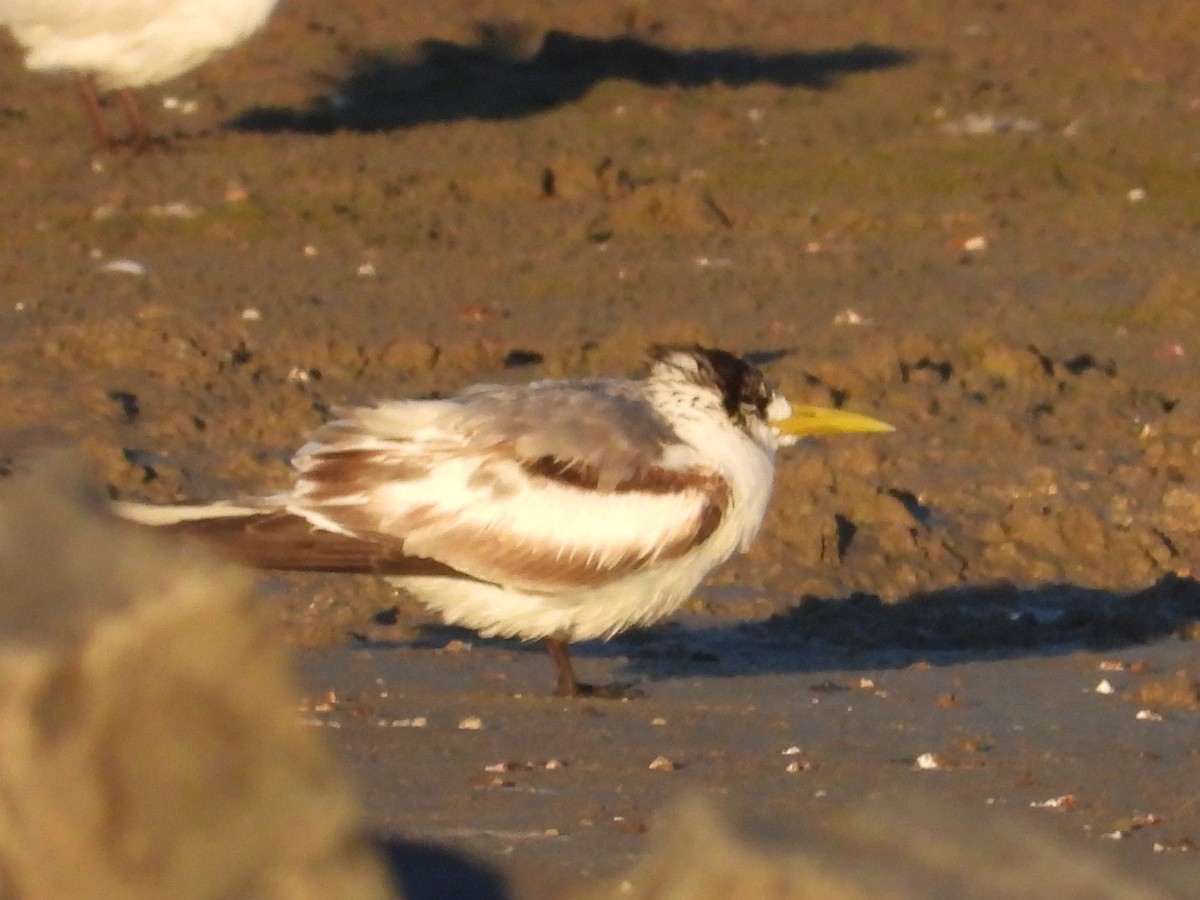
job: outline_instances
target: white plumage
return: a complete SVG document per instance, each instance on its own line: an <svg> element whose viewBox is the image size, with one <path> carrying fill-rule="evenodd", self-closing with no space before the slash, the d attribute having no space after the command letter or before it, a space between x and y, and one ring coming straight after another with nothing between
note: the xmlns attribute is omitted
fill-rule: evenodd
<svg viewBox="0 0 1200 900"><path fill-rule="evenodd" d="M809 433L891 430L884 423L840 411L793 407L770 388L760 371L724 351L691 347L657 349L647 380L544 381L521 387L478 387L451 399L396 401L350 411L319 430L294 458L297 475L293 489L283 494L226 504L179 507L119 506L119 513L139 522L200 533L253 564L274 568L380 572L394 579L444 618L482 633L546 640L558 669L560 694L580 694L566 649L567 641L610 636L631 626L655 621L676 610L712 568L750 545L762 522L772 489L775 449Z"/></svg>
<svg viewBox="0 0 1200 900"><path fill-rule="evenodd" d="M6 25L27 52L25 66L34 71L66 71L85 77L80 87L89 91L91 77L105 90L125 90L165 81L198 66L215 53L245 40L266 21L277 0L0 0L0 25ZM122 98L134 130L143 129L130 94ZM88 110L96 127L93 107ZM94 91L89 102L95 103Z"/></svg>

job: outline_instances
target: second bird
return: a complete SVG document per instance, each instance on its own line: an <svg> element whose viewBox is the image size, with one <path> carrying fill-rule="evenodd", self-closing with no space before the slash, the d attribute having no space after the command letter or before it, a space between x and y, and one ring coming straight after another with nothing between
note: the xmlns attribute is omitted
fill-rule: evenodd
<svg viewBox="0 0 1200 900"><path fill-rule="evenodd" d="M73 72L93 130L102 144L114 142L101 108L97 90L114 91L130 127L128 143L143 147L152 138L132 89L169 80L197 66L216 53L243 41L264 24L278 0L0 0L0 25L9 27L15 39L27 50L25 65L33 71Z"/></svg>

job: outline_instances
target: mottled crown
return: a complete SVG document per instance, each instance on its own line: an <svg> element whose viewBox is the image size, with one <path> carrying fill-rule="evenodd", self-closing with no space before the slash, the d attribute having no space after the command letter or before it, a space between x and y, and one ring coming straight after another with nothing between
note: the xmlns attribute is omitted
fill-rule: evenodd
<svg viewBox="0 0 1200 900"><path fill-rule="evenodd" d="M719 394L722 406L733 421L742 422L747 415L755 415L765 420L767 407L775 393L762 372L739 357L722 349L702 347L698 345L654 345L649 354L652 369L661 366L667 366L683 374L686 378L699 386L711 388Z"/></svg>

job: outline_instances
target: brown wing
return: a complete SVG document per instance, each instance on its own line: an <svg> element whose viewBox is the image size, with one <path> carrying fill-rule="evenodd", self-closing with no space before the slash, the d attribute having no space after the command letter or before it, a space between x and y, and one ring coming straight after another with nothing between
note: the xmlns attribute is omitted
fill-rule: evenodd
<svg viewBox="0 0 1200 900"><path fill-rule="evenodd" d="M394 542L384 542L354 537L316 528L305 519L287 512L266 512L261 515L203 519L163 526L161 530L194 538L216 548L221 554L246 565L261 569L355 574L370 573L387 576L408 575L466 578L470 576L436 560L408 555Z"/></svg>
<svg viewBox="0 0 1200 900"><path fill-rule="evenodd" d="M260 515L227 543L247 561L263 567L409 574L433 569L521 590L554 592L604 583L688 554L711 537L727 514L731 496L725 478L700 456L676 444L671 465L664 463L664 448L675 436L628 382L535 385L525 389L491 389L447 401L404 401L355 410L321 430L294 460L299 475L282 520Z"/></svg>
<svg viewBox="0 0 1200 900"><path fill-rule="evenodd" d="M602 486L603 475L590 465L544 457L527 461L513 455L511 444L480 453L462 452L428 469L406 464L397 449L323 448L308 453L290 508L313 523L317 530L310 534L301 526L279 537L294 545L263 556L264 537L258 534L250 544L258 549L254 565L406 574L419 558L480 581L538 592L599 585L659 563L684 556L709 539L727 515L730 499L728 484L718 472L700 465L687 468L645 467L608 486ZM324 551L355 560L340 570L329 563L299 565L319 535ZM361 554L367 554L369 565L359 564Z"/></svg>

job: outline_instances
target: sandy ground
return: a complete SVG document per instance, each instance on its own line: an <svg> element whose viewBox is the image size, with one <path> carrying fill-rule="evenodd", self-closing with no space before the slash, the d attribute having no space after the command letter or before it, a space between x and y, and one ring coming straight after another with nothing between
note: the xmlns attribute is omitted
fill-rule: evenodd
<svg viewBox="0 0 1200 900"><path fill-rule="evenodd" d="M717 572L677 622L579 651L586 676L643 680L647 698L625 704L567 703L545 698L551 673L539 650L448 631L372 579L271 577L260 590L300 652L312 716L355 770L377 827L466 849L513 874L523 892L625 868L654 832L652 811L686 789L714 790L783 820L908 789L1017 809L1151 874L1200 842L1196 636L1200 591L1190 572L1200 547L1200 425L1193 386L1197 373L1200 75L1194 66L1200 7L1165 2L1019 3L474 2L407 8L370 0L334 7L284 0L263 32L219 60L142 96L170 149L136 156L94 150L69 84L25 73L12 43L0 44L0 316L3 465L46 443L77 446L114 494L164 500L283 485L290 452L336 403L567 374L635 372L648 342L697 338L755 354L792 398L845 405L894 422L897 434L800 447L783 455L773 510L752 552Z"/></svg>

